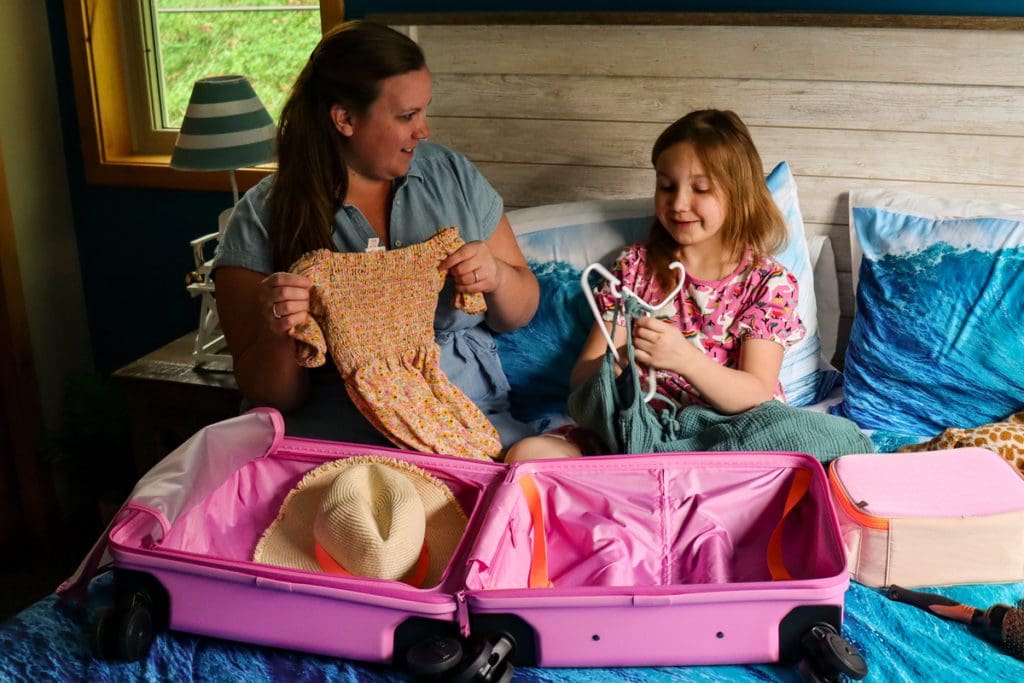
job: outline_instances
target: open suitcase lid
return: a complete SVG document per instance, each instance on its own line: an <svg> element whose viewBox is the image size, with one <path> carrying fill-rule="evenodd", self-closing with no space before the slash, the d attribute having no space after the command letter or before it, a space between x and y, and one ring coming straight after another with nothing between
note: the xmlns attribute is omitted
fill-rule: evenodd
<svg viewBox="0 0 1024 683"><path fill-rule="evenodd" d="M194 501L204 498L230 474L250 461L273 452L284 437L284 422L280 413L274 409L256 408L242 415L215 423L200 430L152 468L140 479L127 499L72 576L62 583L56 591L60 599L75 600L81 597L92 578L103 572L109 561L107 543L109 531L132 510L140 510L148 513L160 528L161 534L166 533L182 511L189 508Z"/></svg>

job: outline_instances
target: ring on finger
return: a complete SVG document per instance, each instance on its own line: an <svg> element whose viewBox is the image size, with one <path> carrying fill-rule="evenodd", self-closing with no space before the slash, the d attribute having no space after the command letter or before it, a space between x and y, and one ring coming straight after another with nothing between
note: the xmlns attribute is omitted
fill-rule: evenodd
<svg viewBox="0 0 1024 683"><path fill-rule="evenodd" d="M272 303L272 312L273 316L277 319L281 319L282 317L278 312L276 309L276 302Z"/></svg>
<svg viewBox="0 0 1024 683"><path fill-rule="evenodd" d="M479 278L476 270L473 271L474 279L474 284L478 283L479 282Z"/></svg>

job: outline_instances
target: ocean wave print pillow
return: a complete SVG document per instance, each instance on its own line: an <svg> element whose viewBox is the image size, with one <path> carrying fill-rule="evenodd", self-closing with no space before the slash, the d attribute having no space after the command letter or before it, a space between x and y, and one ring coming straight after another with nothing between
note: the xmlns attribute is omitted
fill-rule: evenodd
<svg viewBox="0 0 1024 683"><path fill-rule="evenodd" d="M1024 406L1024 208L987 202L941 199L896 190L851 191L850 218L856 309L845 361L845 398L836 411L866 429L929 437L948 427L965 428L999 420Z"/></svg>

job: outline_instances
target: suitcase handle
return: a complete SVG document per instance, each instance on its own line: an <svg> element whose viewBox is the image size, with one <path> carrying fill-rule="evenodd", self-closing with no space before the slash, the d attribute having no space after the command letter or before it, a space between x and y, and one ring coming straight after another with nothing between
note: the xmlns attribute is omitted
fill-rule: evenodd
<svg viewBox="0 0 1024 683"><path fill-rule="evenodd" d="M539 492L532 476L527 474L519 479L519 484L529 510L534 531L533 542L533 549L530 566L529 583L529 588L549 588L554 586L549 579L543 507Z"/></svg>
<svg viewBox="0 0 1024 683"><path fill-rule="evenodd" d="M785 520L790 513L805 496L809 488L811 480L810 470L804 469L798 469L795 474L789 490L782 515L770 538L767 550L767 561L772 580L794 580L792 576L786 567L783 552L782 537Z"/></svg>

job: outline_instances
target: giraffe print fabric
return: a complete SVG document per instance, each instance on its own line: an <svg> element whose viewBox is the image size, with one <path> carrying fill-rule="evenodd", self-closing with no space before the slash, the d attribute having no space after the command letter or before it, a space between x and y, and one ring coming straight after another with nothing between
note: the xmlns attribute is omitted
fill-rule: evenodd
<svg viewBox="0 0 1024 683"><path fill-rule="evenodd" d="M924 442L900 448L899 452L911 452L930 451L966 447L980 447L996 452L1013 465L1024 477L1024 409L1011 415L1004 420L970 428L948 428L936 437Z"/></svg>

